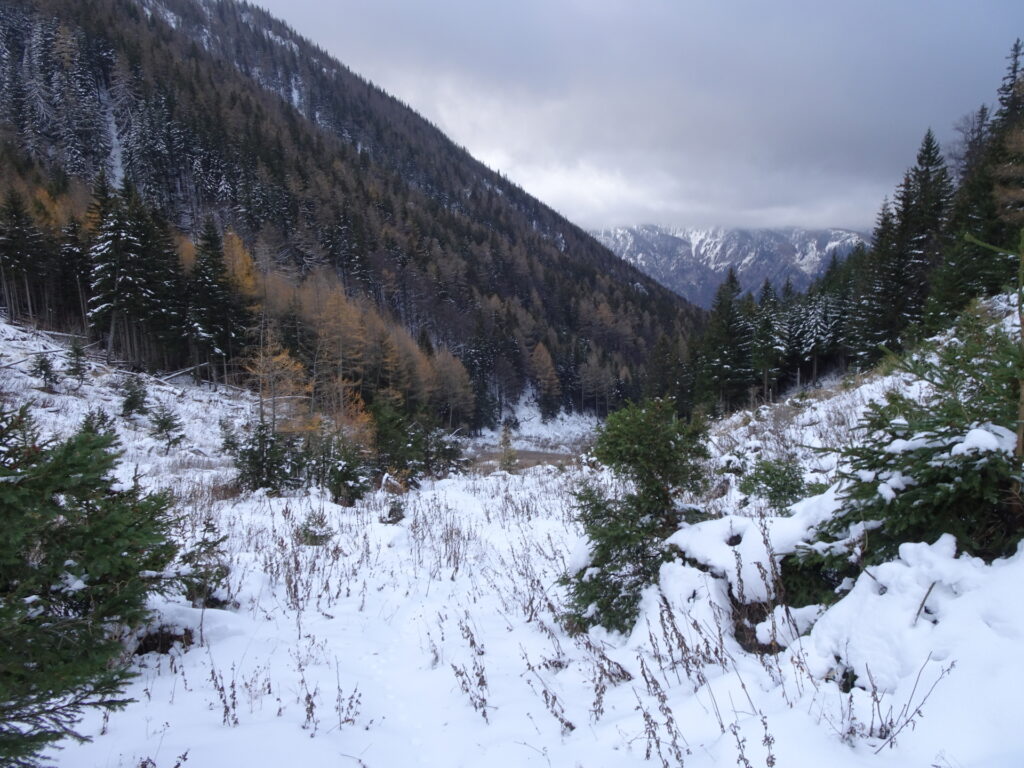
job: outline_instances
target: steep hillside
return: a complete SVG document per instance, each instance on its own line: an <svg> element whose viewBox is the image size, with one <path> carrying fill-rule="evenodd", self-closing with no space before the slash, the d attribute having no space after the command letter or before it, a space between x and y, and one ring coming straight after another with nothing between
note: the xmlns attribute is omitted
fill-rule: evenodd
<svg viewBox="0 0 1024 768"><path fill-rule="evenodd" d="M620 257L687 299L706 308L710 306L716 290L731 267L736 271L742 290L756 292L767 279L780 291L788 280L796 291L803 291L827 267L833 256L842 259L859 244L865 244L864 235L844 230L808 230L796 228L768 229L668 228L650 225L606 230L595 233L595 237Z"/></svg>
<svg viewBox="0 0 1024 768"><path fill-rule="evenodd" d="M104 169L113 182L131 181L143 199L192 237L205 214L240 233L262 271L276 270L295 281L322 265L340 275L350 296L363 296L417 338L452 350L491 398L516 397L528 380L548 379L547 388L567 405L581 401L580 366L587 361L626 394L638 387L649 352L659 335L688 336L700 313L612 255L589 236L470 157L428 123L257 8L229 1L157 0L24 0L0 6L0 121L3 125L4 181L44 201L37 212L42 224L55 230L86 207L84 191ZM534 359L538 346L544 349L542 372Z"/></svg>

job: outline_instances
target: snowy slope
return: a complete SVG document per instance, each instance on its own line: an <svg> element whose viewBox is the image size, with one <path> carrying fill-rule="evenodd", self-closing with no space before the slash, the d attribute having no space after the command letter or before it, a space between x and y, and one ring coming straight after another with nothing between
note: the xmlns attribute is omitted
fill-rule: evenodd
<svg viewBox="0 0 1024 768"><path fill-rule="evenodd" d="M790 227L777 229L671 228L648 226L622 227L593 233L597 239L621 258L637 267L670 289L703 307L709 307L715 292L730 267L735 268L743 290L758 291L766 278L780 289L788 278L796 290L804 290L828 265L833 255L843 259L856 245L864 242L864 236L854 232L836 229L810 230Z"/></svg>
<svg viewBox="0 0 1024 768"><path fill-rule="evenodd" d="M795 505L790 516L772 517L737 493L728 470L763 456L794 455L812 479L830 482L836 463L809 450L847 442L863 404L907 383L896 376L846 382L719 423L711 434L720 485L705 503L720 516L674 535L692 559L664 566L660 586L645 595L641 617L629 638L600 632L570 638L555 620L563 594L557 579L585 545L572 517L571 489L583 478L606 484L613 481L584 462L561 469L545 465L515 474L470 474L429 483L401 498L406 518L394 526L379 522L392 500L378 493L352 508L337 507L315 492L270 499L262 494L232 495L225 484L232 472L214 426L223 417L240 424L254 403L244 393L148 380L152 400L170 404L186 422L188 441L168 454L147 435L146 416L118 426L126 451L121 473L126 479L137 469L149 486L177 489L183 541L195 537L208 519L226 536L227 610L194 609L182 597L154 599L154 626L191 638L166 652L135 656L134 705L108 719L91 715L82 725L92 743L67 743L50 757L57 766L345 766L706 766L1020 766L1024 759L1017 690L1024 677L1024 617L1015 608L1024 574L1024 554L989 565L953 556L951 541L905 546L899 560L878 568L818 619L815 610L774 615L774 635L790 647L775 657L746 653L732 634L730 594L766 591L756 565L769 566L766 541L776 553L789 550L809 527L835 510L834 489ZM118 374L94 362L86 384L63 381L49 394L27 372L32 352L59 348L59 340L0 325L0 388L9 404L28 401L48 433L67 434L89 408L119 409ZM875 687L844 692L836 681L845 665ZM326 543L310 546L301 531L310 522L330 533ZM759 628L762 636L773 633L770 619Z"/></svg>

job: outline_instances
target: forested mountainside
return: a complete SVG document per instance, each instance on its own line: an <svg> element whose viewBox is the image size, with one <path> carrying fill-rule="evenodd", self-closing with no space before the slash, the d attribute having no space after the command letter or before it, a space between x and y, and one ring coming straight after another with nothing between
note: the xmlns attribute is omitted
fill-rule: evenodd
<svg viewBox="0 0 1024 768"><path fill-rule="evenodd" d="M865 244L865 237L858 233L839 229L806 229L791 227L772 229L710 228L671 228L651 225L606 229L593 234L597 239L620 257L685 298L705 308L710 308L717 287L733 267L743 291L757 291L767 279L778 292L788 283L797 291L804 291L826 269L833 258L844 259L858 245Z"/></svg>
<svg viewBox="0 0 1024 768"><path fill-rule="evenodd" d="M223 0L23 0L0 6L0 118L4 185L17 195L7 212L39 234L36 247L52 256L51 272L76 289L77 317L113 343L134 364L182 364L202 358L203 338L176 345L190 330L157 339L152 329L131 340L115 331L139 315L155 291L121 302L136 305L133 316L98 298L93 271L99 232L146 218L164 268L176 269L166 251L177 251L187 279L205 216L233 248L224 282L240 300L270 322L273 336L314 375L328 314L337 324L342 304L358 327L359 350L347 350L338 378L357 383L366 401L387 388L409 402L430 401L424 376L442 352L460 419L483 425L532 384L549 412L561 407L591 407L641 392L651 348L662 334L680 343L700 321L700 312L619 260L582 231L470 157L429 123L254 6ZM11 313L36 315L70 293L32 272L21 281L14 261L8 271ZM246 342L236 327L237 343L205 344L215 356L236 356ZM61 242L83 257L76 268L60 258ZM188 319L187 306L166 311ZM135 211L112 220L114 208Z"/></svg>
<svg viewBox="0 0 1024 768"><path fill-rule="evenodd" d="M869 246L856 246L844 261L833 261L805 292L778 291L767 279L756 292L746 291L732 268L713 297L706 332L676 377L678 400L724 411L773 398L787 387L817 380L822 373L870 369L888 351L897 352L913 347L919 340L949 326L974 298L1000 292L1017 277L1024 211L1024 47L1018 39L1010 52L1006 73L997 91L995 108L983 105L957 123L958 139L943 150L930 129L926 131L913 164L906 171L891 200L883 200Z"/></svg>

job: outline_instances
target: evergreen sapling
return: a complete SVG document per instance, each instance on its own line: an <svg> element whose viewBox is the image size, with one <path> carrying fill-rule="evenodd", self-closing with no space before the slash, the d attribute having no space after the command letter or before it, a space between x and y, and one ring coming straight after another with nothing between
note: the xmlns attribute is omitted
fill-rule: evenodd
<svg viewBox="0 0 1024 768"><path fill-rule="evenodd" d="M609 417L594 445L593 456L634 488L621 499L609 498L592 485L584 485L576 494L578 518L591 544L587 564L562 578L569 591L569 606L564 618L569 631L583 631L598 624L625 634L635 621L642 589L657 582L660 566L674 556L664 541L682 524L699 518L699 510L679 503L682 492L697 491L705 484L705 471L702 461L708 454L703 442L705 430L701 422L685 422L677 416L675 401L666 397L629 405Z"/></svg>
<svg viewBox="0 0 1024 768"><path fill-rule="evenodd" d="M147 597L176 583L167 570L177 551L169 538L169 499L162 495L145 495L136 487L121 490L110 475L117 458L112 435L83 430L61 443L42 443L26 407L16 412L0 408L0 505L5 521L5 535L0 538L0 632L5 648L0 657L0 764L16 766L39 766L41 750L62 738L87 740L73 729L87 709L119 709L129 702L122 690L132 674L118 662L124 653L122 638L148 618Z"/></svg>

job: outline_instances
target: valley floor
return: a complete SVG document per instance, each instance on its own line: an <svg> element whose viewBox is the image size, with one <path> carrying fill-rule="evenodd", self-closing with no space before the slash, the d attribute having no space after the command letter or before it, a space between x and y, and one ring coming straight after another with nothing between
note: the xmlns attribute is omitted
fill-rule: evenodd
<svg viewBox="0 0 1024 768"><path fill-rule="evenodd" d="M627 637L600 632L571 638L557 622L563 595L558 579L586 548L574 518L572 489L584 478L607 485L612 479L567 455L561 466L543 462L512 474L482 469L433 482L398 498L404 519L384 524L394 499L379 492L346 509L315 493L273 498L258 494L230 497L231 461L220 451L217 421L245 422L253 405L244 393L149 380L151 399L172 406L186 424L186 441L168 452L149 436L144 416L118 424L125 453L121 473L176 492L181 520L178 535L186 548L212 530L227 537L223 559L229 570L223 608L194 608L182 597L159 598L152 604L165 647L133 657L138 676L128 691L137 702L108 718L92 714L80 726L90 743L67 742L47 757L62 768L276 766L553 766L557 768L639 766L918 766L1008 768L1024 763L1018 689L1024 680L1024 618L1019 610L1024 554L991 565L955 556L951 540L903 547L901 558L861 578L849 594L826 612L776 612L752 631L790 646L776 656L747 653L735 639L730 594L769 592L760 569L770 569L769 550L783 551L836 507L833 488L777 517L741 500L728 482L707 505L722 516L681 530L674 538L692 559L663 566L660 587L648 590L636 629ZM878 379L723 421L714 431L715 467L727 479L729 468L782 445L828 445L848 434L860 407L894 382ZM48 434L68 434L91 407L116 411L118 373L96 364L85 385L61 382L54 393L40 391L23 358L57 343L9 326L1 326L0 388L8 402L29 401ZM828 480L835 466L808 450L800 456L810 479ZM840 680L848 668L864 686L844 692ZM561 455L555 446L518 447Z"/></svg>

